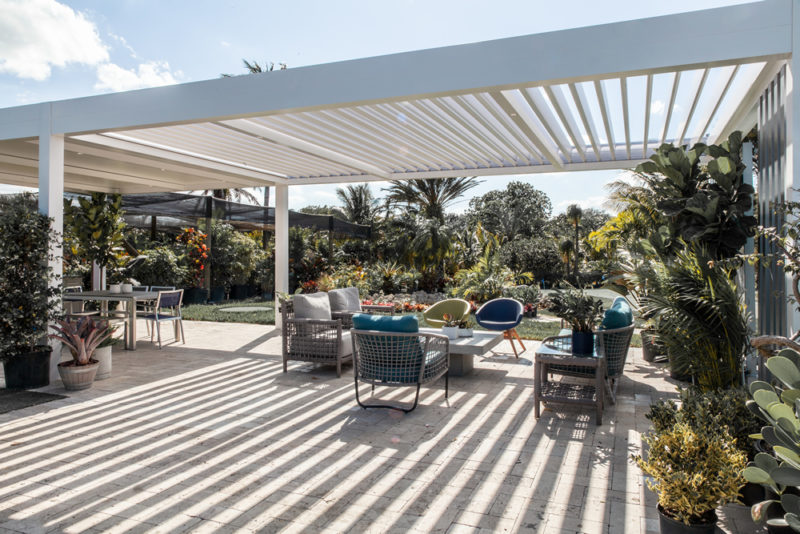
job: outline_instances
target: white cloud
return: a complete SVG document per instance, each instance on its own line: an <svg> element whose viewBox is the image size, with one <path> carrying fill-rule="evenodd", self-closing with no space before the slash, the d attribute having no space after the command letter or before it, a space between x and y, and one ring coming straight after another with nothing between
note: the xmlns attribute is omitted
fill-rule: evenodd
<svg viewBox="0 0 800 534"><path fill-rule="evenodd" d="M583 209L593 208L604 211L609 211L605 204L608 200L608 196L592 196L580 199L568 200L562 201L557 204L554 211L556 213L564 212L569 205L573 204L577 204Z"/></svg>
<svg viewBox="0 0 800 534"><path fill-rule="evenodd" d="M221 42L220 40L220 45L224 47L230 47L231 45L232 44L226 41L222 40Z"/></svg>
<svg viewBox="0 0 800 534"><path fill-rule="evenodd" d="M663 114L666 107L665 102L660 100L656 100L652 102L651 107L651 114L655 114L658 115Z"/></svg>
<svg viewBox="0 0 800 534"><path fill-rule="evenodd" d="M139 59L137 54L133 47L129 45L127 41L124 37L112 33L108 33L110 37L122 45L129 53L131 58L135 59Z"/></svg>
<svg viewBox="0 0 800 534"><path fill-rule="evenodd" d="M121 91L175 84L181 76L180 70L174 74L170 71L169 64L163 61L150 61L139 64L137 69L128 70L113 63L105 63L97 67L98 80L94 89L107 89L113 91Z"/></svg>
<svg viewBox="0 0 800 534"><path fill-rule="evenodd" d="M0 0L0 73L4 72L15 76L41 81L49 78L53 67L63 67L71 63L96 65L109 60L108 50L99 37L96 26L82 14L54 0Z"/></svg>

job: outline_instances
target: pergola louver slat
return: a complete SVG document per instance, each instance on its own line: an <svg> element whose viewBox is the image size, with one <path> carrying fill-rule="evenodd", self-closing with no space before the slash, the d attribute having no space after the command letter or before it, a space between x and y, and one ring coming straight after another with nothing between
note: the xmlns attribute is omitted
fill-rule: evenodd
<svg viewBox="0 0 800 534"><path fill-rule="evenodd" d="M528 137L529 141L541 151L552 165L559 169L563 167L563 163L558 153L558 148L552 141L522 94L518 91L503 91L496 93L492 93L492 97L514 122Z"/></svg>

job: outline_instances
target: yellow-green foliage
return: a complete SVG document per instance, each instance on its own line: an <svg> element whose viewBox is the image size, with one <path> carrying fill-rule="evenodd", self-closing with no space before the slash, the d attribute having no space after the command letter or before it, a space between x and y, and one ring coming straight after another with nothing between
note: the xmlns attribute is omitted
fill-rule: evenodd
<svg viewBox="0 0 800 534"><path fill-rule="evenodd" d="M720 504L735 501L744 480L740 474L746 463L746 455L733 445L732 441L694 431L686 423L677 423L665 431L645 436L644 440L649 448L646 460L639 456L632 457L644 472L654 479L647 484L658 495L659 505L669 515L686 524L703 523L711 511L715 510Z"/></svg>

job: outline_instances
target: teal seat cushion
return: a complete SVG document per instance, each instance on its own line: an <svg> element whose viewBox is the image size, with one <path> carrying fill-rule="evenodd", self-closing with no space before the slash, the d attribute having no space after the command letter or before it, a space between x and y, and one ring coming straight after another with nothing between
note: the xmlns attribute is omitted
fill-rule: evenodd
<svg viewBox="0 0 800 534"><path fill-rule="evenodd" d="M385 315L373 315L361 313L353 315L353 328L357 330L372 330L386 332L409 333L415 333L419 332L419 322L416 316L412 315L387 316Z"/></svg>
<svg viewBox="0 0 800 534"><path fill-rule="evenodd" d="M608 330L622 328L629 326L633 323L633 315L631 307L624 297L618 297L613 303L611 307L605 312L603 320L601 324L601 329Z"/></svg>

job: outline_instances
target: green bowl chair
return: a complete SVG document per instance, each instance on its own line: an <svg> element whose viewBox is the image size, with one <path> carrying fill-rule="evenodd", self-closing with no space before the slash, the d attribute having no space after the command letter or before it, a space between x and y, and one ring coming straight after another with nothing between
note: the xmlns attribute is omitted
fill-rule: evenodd
<svg viewBox="0 0 800 534"><path fill-rule="evenodd" d="M470 311L470 303L462 299L447 299L436 303L423 312L423 316L428 325L435 328L443 327L445 323L443 319L444 314L449 314L453 316L457 322L466 318Z"/></svg>

